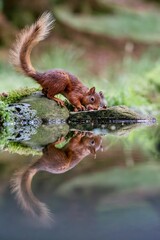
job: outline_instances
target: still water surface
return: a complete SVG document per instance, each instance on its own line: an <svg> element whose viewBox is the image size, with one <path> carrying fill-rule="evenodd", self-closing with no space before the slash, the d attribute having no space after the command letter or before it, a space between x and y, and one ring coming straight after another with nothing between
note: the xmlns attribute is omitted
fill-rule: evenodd
<svg viewBox="0 0 160 240"><path fill-rule="evenodd" d="M121 131L105 134L96 130L91 133L83 133L73 132L67 140L62 138L58 142L39 147L35 155L23 152L20 154L20 149L13 150L11 146L0 152L0 240L29 240L53 239L61 240L84 239L88 240L92 239L125 240L160 239L160 128L158 124L150 126L138 126L128 131Z"/></svg>

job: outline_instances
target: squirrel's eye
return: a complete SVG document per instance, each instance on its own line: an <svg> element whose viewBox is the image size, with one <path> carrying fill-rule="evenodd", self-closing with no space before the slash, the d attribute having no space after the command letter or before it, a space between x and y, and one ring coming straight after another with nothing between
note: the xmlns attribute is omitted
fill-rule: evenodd
<svg viewBox="0 0 160 240"><path fill-rule="evenodd" d="M90 99L91 102L94 102L95 100L96 99L92 96Z"/></svg>
<svg viewBox="0 0 160 240"><path fill-rule="evenodd" d="M93 140L91 140L90 143L91 145L95 145L95 141Z"/></svg>

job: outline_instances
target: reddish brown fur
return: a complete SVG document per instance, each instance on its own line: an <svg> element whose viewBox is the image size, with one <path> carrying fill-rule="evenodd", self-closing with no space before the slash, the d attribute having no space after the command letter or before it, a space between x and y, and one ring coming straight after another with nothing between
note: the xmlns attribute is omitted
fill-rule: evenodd
<svg viewBox="0 0 160 240"><path fill-rule="evenodd" d="M36 169L36 171L47 171L49 172L58 174L59 173L65 172L76 166L81 160L91 153L91 154L95 155L97 150L99 150L101 147L102 140L101 136L96 136L92 134L87 136L83 134L78 134L74 137L73 137L67 145L61 149L59 149L55 147L55 143L49 144L43 151L43 155L35 164L30 167L30 169Z"/></svg>
<svg viewBox="0 0 160 240"><path fill-rule="evenodd" d="M28 28L25 28L19 35L16 43L13 50L11 52L11 62L14 66L20 70L26 75L33 78L36 81L42 86L42 91L47 97L56 101L60 105L64 106L64 102L61 100L55 97L55 95L60 93L66 97L75 108L75 111L89 109L87 110L96 109L100 107L104 106L103 101L100 94L95 92L95 87L90 89L85 86L77 77L63 70L49 70L45 72L41 73L35 70L32 65L30 59L30 55L33 47L40 41L44 39L49 32L52 26L52 21L53 23L52 16L48 13L44 13L35 24Z"/></svg>
<svg viewBox="0 0 160 240"><path fill-rule="evenodd" d="M42 171L46 171L54 174L58 174L66 172L74 167L82 160L91 153L95 156L96 152L101 148L102 138L99 136L94 136L93 134L89 135L85 135L82 133L78 134L70 140L68 144L61 149L56 148L55 145L58 142L50 144L44 148L42 157L33 164L26 169L19 172L15 175L11 182L12 191L16 194L16 197L19 202L24 210L29 213L33 216L44 219L44 221L49 220L49 211L46 205L39 201L33 194L31 189L32 179L37 172Z"/></svg>

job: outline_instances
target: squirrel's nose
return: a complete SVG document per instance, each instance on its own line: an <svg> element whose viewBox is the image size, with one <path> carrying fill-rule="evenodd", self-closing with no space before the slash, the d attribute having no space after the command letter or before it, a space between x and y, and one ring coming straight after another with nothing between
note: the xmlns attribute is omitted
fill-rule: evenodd
<svg viewBox="0 0 160 240"><path fill-rule="evenodd" d="M88 106L87 110L97 110L98 108L97 107L89 106Z"/></svg>
<svg viewBox="0 0 160 240"><path fill-rule="evenodd" d="M87 110L93 110L93 108L90 104L88 107L87 105Z"/></svg>

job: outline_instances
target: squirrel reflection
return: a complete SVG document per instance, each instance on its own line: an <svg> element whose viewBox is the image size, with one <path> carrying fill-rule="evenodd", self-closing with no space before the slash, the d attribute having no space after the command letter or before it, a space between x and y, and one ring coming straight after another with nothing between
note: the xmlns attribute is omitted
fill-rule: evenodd
<svg viewBox="0 0 160 240"><path fill-rule="evenodd" d="M91 153L95 158L97 150L102 149L102 140L101 136L91 134L77 133L63 148L59 149L54 146L62 141L61 140L54 143L48 144L43 150L43 155L35 163L31 165L26 169L24 169L15 174L11 181L12 192L14 192L18 201L23 209L28 213L34 217L36 217L40 220L42 224L49 224L52 220L50 212L46 205L38 200L33 194L31 189L31 185L33 177L37 172L42 171L46 171L55 174L60 174L66 172L74 167L84 158Z"/></svg>

